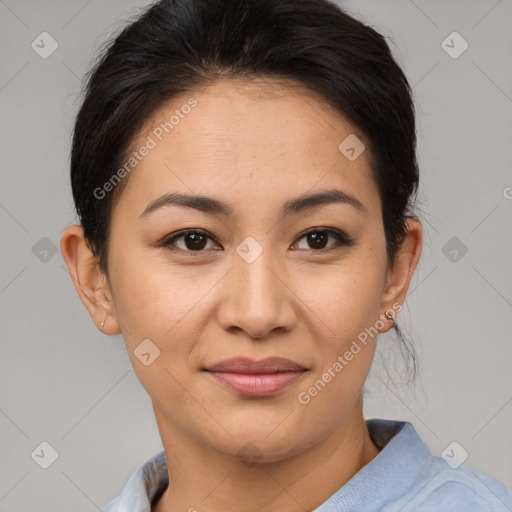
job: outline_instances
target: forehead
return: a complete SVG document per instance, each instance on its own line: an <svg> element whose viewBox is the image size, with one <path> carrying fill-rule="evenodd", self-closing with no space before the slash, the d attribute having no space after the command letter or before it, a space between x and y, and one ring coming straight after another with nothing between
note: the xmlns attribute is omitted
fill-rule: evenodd
<svg viewBox="0 0 512 512"><path fill-rule="evenodd" d="M380 208L378 193L371 171L366 149L353 161L340 150L340 145L353 137L362 142L365 138L352 123L314 93L303 87L270 80L244 81L221 80L213 84L175 98L162 106L154 113L134 140L131 150L136 152L145 145L151 147L130 173L128 182L123 194L129 202L147 202L166 192L179 191L219 197L231 202L239 198L242 204L248 197L255 198L271 197L281 204L286 198L301 195L311 190L336 186L358 197L369 210Z"/></svg>

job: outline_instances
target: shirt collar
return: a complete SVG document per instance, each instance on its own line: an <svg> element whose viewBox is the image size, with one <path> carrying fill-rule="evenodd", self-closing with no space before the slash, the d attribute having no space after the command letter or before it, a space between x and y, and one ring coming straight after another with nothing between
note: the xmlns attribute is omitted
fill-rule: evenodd
<svg viewBox="0 0 512 512"><path fill-rule="evenodd" d="M111 511L107 508L107 512L151 512L151 505L166 489L169 481L165 451L162 450L148 460L134 472L123 489L119 497L118 506Z"/></svg>
<svg viewBox="0 0 512 512"><path fill-rule="evenodd" d="M373 441L381 450L379 454L360 470L321 505L312 512L348 512L381 510L383 503L393 502L397 496L405 495L411 487L420 477L423 467L428 461L432 455L428 447L421 439L413 426L410 422L406 422L378 419L366 420L369 433Z"/></svg>
<svg viewBox="0 0 512 512"><path fill-rule="evenodd" d="M430 451L418 435L411 423L406 422L378 419L369 419L366 423L371 438L381 451L377 456L361 469L313 512L350 512L358 510L373 510L377 506L398 495L405 494L417 477L422 467L431 455ZM148 460L134 472L123 489L113 509L107 508L107 512L151 512L151 504L158 499L168 486L169 481L165 453L163 450Z"/></svg>

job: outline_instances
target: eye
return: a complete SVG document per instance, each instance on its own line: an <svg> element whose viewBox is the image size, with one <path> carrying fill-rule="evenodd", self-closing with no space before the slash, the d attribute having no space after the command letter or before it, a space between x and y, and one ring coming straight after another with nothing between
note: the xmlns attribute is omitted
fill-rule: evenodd
<svg viewBox="0 0 512 512"><path fill-rule="evenodd" d="M196 230L187 230L178 233L168 238L162 242L163 246L172 249L176 248L186 252L205 252L203 251L207 245L208 239L213 240L209 235L202 231ZM175 242L181 241L184 243L180 246Z"/></svg>
<svg viewBox="0 0 512 512"><path fill-rule="evenodd" d="M299 249L312 250L316 251L329 250L341 246L350 246L354 245L354 241L350 238L341 232L336 230L324 228L311 228L298 239L301 240L305 238L310 247L299 247ZM329 236L335 239L336 243L326 246Z"/></svg>
<svg viewBox="0 0 512 512"><path fill-rule="evenodd" d="M354 245L354 241L343 233L337 230L326 228L313 228L302 234L298 240L306 239L310 247L299 247L299 249L312 250L316 252L320 251L333 249L340 246L349 246ZM184 230L173 235L165 239L162 243L163 246L172 250L179 250L190 253L195 252L205 252L204 249L212 248L216 247L208 247L208 241L214 241L212 237L202 230ZM326 246L329 236L336 242Z"/></svg>

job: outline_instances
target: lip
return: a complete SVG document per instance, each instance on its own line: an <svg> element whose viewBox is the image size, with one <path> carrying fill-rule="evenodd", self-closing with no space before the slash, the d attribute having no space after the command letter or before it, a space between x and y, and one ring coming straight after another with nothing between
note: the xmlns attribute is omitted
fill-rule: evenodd
<svg viewBox="0 0 512 512"><path fill-rule="evenodd" d="M306 368L288 359L283 358L271 357L258 361L247 358L240 357L225 360L206 368L207 371L216 372L242 373L251 374L266 374L291 371L304 371Z"/></svg>
<svg viewBox="0 0 512 512"><path fill-rule="evenodd" d="M297 381L308 369L290 360L281 358L268 358L258 361L245 358L235 358L222 361L203 370L222 385L243 396L252 397L261 397L274 395Z"/></svg>

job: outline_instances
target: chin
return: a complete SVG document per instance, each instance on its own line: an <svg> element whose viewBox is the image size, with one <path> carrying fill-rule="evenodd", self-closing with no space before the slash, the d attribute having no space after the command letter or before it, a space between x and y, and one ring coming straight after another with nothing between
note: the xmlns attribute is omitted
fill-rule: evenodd
<svg viewBox="0 0 512 512"><path fill-rule="evenodd" d="M246 417L243 424L236 424L219 421L232 436L226 435L216 441L212 439L206 440L216 450L248 463L267 463L276 462L287 458L315 443L304 432L305 438L301 441L300 425L295 425L291 423L286 424L287 420L283 421L285 415L270 423L255 419L251 423L251 418Z"/></svg>

